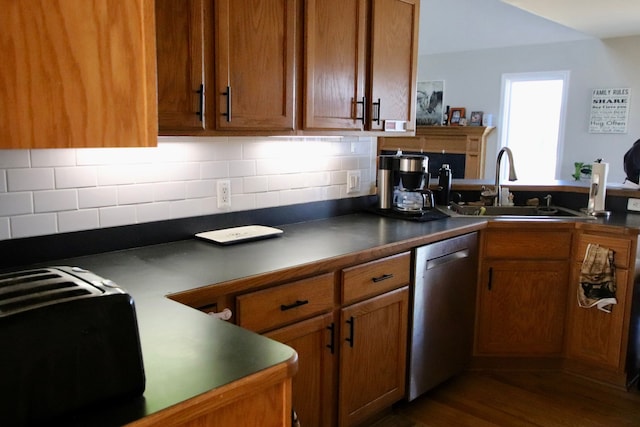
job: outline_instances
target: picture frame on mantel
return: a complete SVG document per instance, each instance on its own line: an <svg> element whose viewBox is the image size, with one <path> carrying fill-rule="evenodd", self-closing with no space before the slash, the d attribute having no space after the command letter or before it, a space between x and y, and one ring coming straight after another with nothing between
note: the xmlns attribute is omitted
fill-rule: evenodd
<svg viewBox="0 0 640 427"><path fill-rule="evenodd" d="M466 121L466 109L462 107L453 107L455 108L450 108L449 117L449 125L452 126L459 126L463 117Z"/></svg>
<svg viewBox="0 0 640 427"><path fill-rule="evenodd" d="M481 111L473 111L470 116L470 120L469 122L470 126L481 126L483 121L483 112Z"/></svg>
<svg viewBox="0 0 640 427"><path fill-rule="evenodd" d="M442 125L444 117L443 99L444 95L444 81L440 80L436 81L431 81L417 82L417 91L416 126L438 126Z"/></svg>

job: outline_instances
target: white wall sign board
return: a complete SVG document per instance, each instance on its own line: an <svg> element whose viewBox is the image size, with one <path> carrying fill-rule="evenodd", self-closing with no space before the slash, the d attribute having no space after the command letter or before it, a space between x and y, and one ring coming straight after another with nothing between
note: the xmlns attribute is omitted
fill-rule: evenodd
<svg viewBox="0 0 640 427"><path fill-rule="evenodd" d="M589 133L607 133L618 134L627 133L627 127L629 108L630 92L630 88L602 88L600 89L593 89L592 93L591 110L589 125Z"/></svg>

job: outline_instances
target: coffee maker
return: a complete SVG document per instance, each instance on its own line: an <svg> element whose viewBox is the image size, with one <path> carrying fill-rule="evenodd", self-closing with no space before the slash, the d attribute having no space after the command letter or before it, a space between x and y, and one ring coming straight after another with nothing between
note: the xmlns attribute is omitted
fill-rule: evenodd
<svg viewBox="0 0 640 427"><path fill-rule="evenodd" d="M378 204L378 209L388 209L407 214L421 214L435 206L433 194L428 188L429 184L428 157L424 155L405 155L400 154L393 156L379 156L378 191L379 195Z"/></svg>

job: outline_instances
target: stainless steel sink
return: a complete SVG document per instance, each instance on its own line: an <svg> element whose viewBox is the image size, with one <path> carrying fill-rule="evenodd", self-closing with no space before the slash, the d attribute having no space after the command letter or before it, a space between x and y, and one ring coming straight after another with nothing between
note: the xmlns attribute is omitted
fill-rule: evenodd
<svg viewBox="0 0 640 427"><path fill-rule="evenodd" d="M544 218L565 218L594 219L594 217L585 213L557 206L542 207L532 206L482 206L460 205L453 202L447 212L452 216L474 216L497 217L511 217Z"/></svg>

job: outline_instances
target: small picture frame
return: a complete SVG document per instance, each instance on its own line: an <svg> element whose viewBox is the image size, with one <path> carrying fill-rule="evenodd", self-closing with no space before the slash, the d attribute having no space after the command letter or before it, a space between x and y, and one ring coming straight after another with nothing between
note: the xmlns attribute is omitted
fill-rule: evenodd
<svg viewBox="0 0 640 427"><path fill-rule="evenodd" d="M449 114L449 125L452 126L459 126L460 124L460 120L465 117L465 108L462 108L458 107L456 108L451 108Z"/></svg>
<svg viewBox="0 0 640 427"><path fill-rule="evenodd" d="M480 126L482 125L483 113L482 111L472 111L470 117L470 126Z"/></svg>

